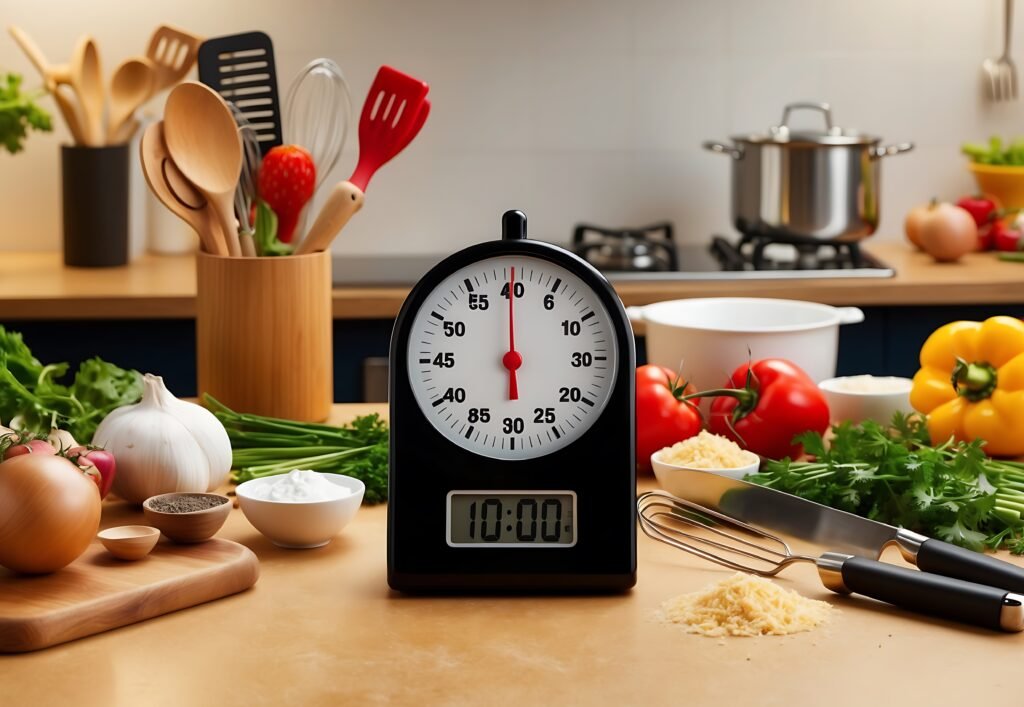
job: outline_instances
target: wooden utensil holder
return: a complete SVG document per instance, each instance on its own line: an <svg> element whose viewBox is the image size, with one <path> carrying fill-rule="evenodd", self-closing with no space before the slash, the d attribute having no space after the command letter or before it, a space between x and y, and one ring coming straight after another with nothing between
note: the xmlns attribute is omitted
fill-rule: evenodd
<svg viewBox="0 0 1024 707"><path fill-rule="evenodd" d="M221 257L202 252L197 255L197 317L198 391L208 393L235 411L306 421L324 421L329 415L333 399L332 312L331 255L327 251L299 256L244 258Z"/></svg>

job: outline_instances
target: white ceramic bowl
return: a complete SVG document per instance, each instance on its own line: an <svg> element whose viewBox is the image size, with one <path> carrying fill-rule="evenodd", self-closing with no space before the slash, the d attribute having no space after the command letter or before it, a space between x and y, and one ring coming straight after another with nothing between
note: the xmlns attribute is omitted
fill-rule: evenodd
<svg viewBox="0 0 1024 707"><path fill-rule="evenodd" d="M287 502L256 498L251 494L260 486L280 480L280 476L265 477L244 482L236 488L236 492L242 512L252 525L276 545L287 548L312 548L326 545L353 519L361 504L365 490L365 484L357 479L342 475L325 473L320 475L330 482L352 491L349 495L341 498L319 501Z"/></svg>
<svg viewBox="0 0 1024 707"><path fill-rule="evenodd" d="M640 307L628 307L627 312L631 320L645 323L647 362L678 370L681 366L684 377L702 390L721 386L736 368L752 359L783 358L798 364L815 382L835 376L839 325L863 321L863 311L853 307L838 308L810 302L764 298L695 298L659 302ZM703 400L700 405L706 409L709 403Z"/></svg>
<svg viewBox="0 0 1024 707"><path fill-rule="evenodd" d="M651 462L656 477L662 488L678 496L680 494L675 490L681 486L675 478L680 470L691 469L742 480L747 475L755 473L759 469L760 459L752 453L753 461L745 466L726 469L713 469L693 467L667 463L661 460L660 455L666 450L659 450L651 455Z"/></svg>
<svg viewBox="0 0 1024 707"><path fill-rule="evenodd" d="M836 377L819 382L819 387L823 393L829 406L831 422L849 421L855 424L869 419L885 425L891 421L895 412L912 413L913 409L910 403L910 393L913 379L898 377L878 377L879 380L892 381L893 392L863 392L841 389L843 385L851 377Z"/></svg>

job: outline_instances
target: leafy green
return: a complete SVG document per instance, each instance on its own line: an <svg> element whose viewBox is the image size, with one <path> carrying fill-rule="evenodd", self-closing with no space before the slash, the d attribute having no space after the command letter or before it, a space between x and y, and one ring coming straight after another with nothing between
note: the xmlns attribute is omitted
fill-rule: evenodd
<svg viewBox="0 0 1024 707"><path fill-rule="evenodd" d="M973 143L962 144L961 151L975 163L990 165L1009 166L1024 166L1024 138L1017 138L1005 145L1002 139L997 136L992 136L987 144Z"/></svg>
<svg viewBox="0 0 1024 707"><path fill-rule="evenodd" d="M21 88L22 76L12 73L0 75L0 142L12 155L20 151L30 129L45 132L52 131L52 123L50 115L35 103L35 99L41 96L42 92L24 93Z"/></svg>
<svg viewBox="0 0 1024 707"><path fill-rule="evenodd" d="M748 476L747 480L862 516L906 528L976 550L1006 548L1017 554L1024 554L1024 464L991 459L983 452L983 441L931 445L925 421L921 416L897 414L888 427L869 420L857 425L844 423L832 426L832 436L828 443L816 432L797 437L813 462L769 461L760 473Z"/></svg>
<svg viewBox="0 0 1024 707"><path fill-rule="evenodd" d="M12 418L19 417L22 430L44 436L54 426L67 430L80 442L87 443L104 417L116 408L137 402L142 395L142 377L137 371L123 369L97 358L89 359L81 364L69 386L58 382L70 371L67 363L44 365L34 357L19 333L10 332L0 325L0 420L9 423Z"/></svg>
<svg viewBox="0 0 1024 707"><path fill-rule="evenodd" d="M261 199L257 201L254 235L253 235L258 255L265 256L290 255L293 251L293 247L280 241L277 237L278 219L275 213L269 205Z"/></svg>
<svg viewBox="0 0 1024 707"><path fill-rule="evenodd" d="M389 457L389 432L387 424L376 414L356 417L351 423L338 427L235 412L207 394L203 396L203 404L214 413L227 430L233 449L232 480L237 483L261 477L283 474L297 468L348 475L363 481L366 487L364 502L373 504L387 501Z"/></svg>

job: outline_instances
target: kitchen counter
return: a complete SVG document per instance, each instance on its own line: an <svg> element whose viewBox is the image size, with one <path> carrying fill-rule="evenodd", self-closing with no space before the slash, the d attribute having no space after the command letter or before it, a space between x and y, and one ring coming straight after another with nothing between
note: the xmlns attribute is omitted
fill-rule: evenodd
<svg viewBox="0 0 1024 707"><path fill-rule="evenodd" d="M615 287L626 305L638 305L666 299L702 296L753 296L793 298L839 305L887 305L1024 304L1024 264L999 262L992 253L968 255L961 263L941 264L901 243L876 243L867 248L898 271L891 279L841 279L620 283ZM62 267L60 253L0 253L0 320L184 318L195 317L195 274L193 256L142 256L129 267L93 270ZM335 319L391 319L396 315L408 291L402 287L346 287L333 290L333 312Z"/></svg>
<svg viewBox="0 0 1024 707"><path fill-rule="evenodd" d="M828 600L840 609L830 624L813 632L784 637L712 639L691 635L656 621L655 612L661 601L716 581L730 573L639 535L639 585L627 595L577 597L408 597L391 593L386 584L386 508L365 506L344 533L324 548L297 552L276 548L255 531L236 508L220 535L249 546L261 559L262 577L253 589L239 595L32 654L0 657L0 679L6 703L99 705L376 704L520 705L524 704L761 705L854 705L898 699L902 705L1011 704L1019 694L1018 653L1024 646L1024 634L1000 634L918 617L876 602L839 596L822 589L813 567L801 565L788 570L776 581L809 597ZM104 526L139 521L142 514L117 502L105 507ZM369 405L338 405L333 421L384 408Z"/></svg>

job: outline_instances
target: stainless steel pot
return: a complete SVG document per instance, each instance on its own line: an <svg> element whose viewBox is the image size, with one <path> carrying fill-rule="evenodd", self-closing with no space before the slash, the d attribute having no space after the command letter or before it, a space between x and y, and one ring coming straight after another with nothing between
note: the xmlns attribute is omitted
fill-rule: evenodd
<svg viewBox="0 0 1024 707"><path fill-rule="evenodd" d="M781 123L765 133L731 137L732 145L715 142L704 142L705 149L732 157L732 214L735 227L743 233L755 233L793 240L859 241L875 232L879 219L879 162L881 158L909 151L914 147L911 142L879 147L880 139L834 126L829 105L825 103L792 103L785 107ZM788 125L791 112L804 109L822 112L825 122L825 132L791 131Z"/></svg>

